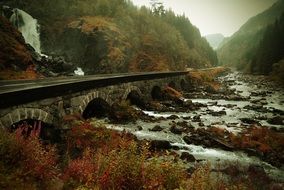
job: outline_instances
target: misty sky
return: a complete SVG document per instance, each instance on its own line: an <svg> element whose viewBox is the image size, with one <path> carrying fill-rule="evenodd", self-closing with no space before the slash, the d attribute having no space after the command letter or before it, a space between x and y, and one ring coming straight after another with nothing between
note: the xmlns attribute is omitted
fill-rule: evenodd
<svg viewBox="0 0 284 190"><path fill-rule="evenodd" d="M161 0L164 4L167 9L170 8L176 13L181 14L185 13L192 23L199 28L202 35L212 34L217 33L221 33L226 36L230 36L240 28L250 17L254 16L268 8L278 0ZM134 4L139 5L144 5L149 6L150 0L132 0Z"/></svg>

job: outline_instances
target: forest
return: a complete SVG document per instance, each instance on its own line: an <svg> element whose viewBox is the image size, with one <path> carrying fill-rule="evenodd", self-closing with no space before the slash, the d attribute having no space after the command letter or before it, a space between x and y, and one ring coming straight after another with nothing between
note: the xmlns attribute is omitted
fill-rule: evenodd
<svg viewBox="0 0 284 190"><path fill-rule="evenodd" d="M269 74L272 70L280 72L283 71L284 64L279 62L284 58L284 12L280 18L276 20L274 24L268 26L265 31L263 38L256 50L255 54L253 57L251 65L251 71L254 73Z"/></svg>
<svg viewBox="0 0 284 190"><path fill-rule="evenodd" d="M5 1L3 2L12 7L17 7L27 12L39 21L41 34L42 52L48 55L55 56L63 56L65 60L83 68L87 74L102 73L152 71L184 70L187 68L199 68L210 67L218 64L217 56L205 39L201 37L199 30L194 26L185 15L176 15L172 10L165 10L164 5L154 0L151 8L143 7L139 8L133 5L131 1L120 0L116 1L106 0L58 0L43 1L27 0L25 1Z"/></svg>

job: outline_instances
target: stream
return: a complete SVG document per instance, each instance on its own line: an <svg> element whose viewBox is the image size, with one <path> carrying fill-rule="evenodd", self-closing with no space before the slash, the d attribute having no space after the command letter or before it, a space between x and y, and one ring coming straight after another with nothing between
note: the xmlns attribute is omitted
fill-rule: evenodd
<svg viewBox="0 0 284 190"><path fill-rule="evenodd" d="M201 92L197 93L193 92L187 95L193 103L198 103L202 105L198 110L189 112L164 112L142 111L146 114L158 118L166 118L155 122L150 122L138 120L133 124L107 124L108 127L117 130L131 132L140 139L155 140L165 140L170 142L173 147L179 147L176 151L179 155L183 152L187 152L194 156L197 162L203 162L210 161L211 167L215 168L220 167L220 163L229 163L245 167L251 165L259 165L263 167L267 174L273 178L284 182L284 167L277 168L255 156L250 156L246 153L241 151L228 151L215 148L208 148L203 146L188 144L183 140L184 134L174 134L169 130L173 123L185 122L192 127L197 128L207 128L212 126L225 129L236 134L242 132L242 130L251 124L256 123L260 126L266 126L280 132L284 131L283 119L281 124L276 125L275 123L268 122L269 118L279 116L283 117L284 109L284 92L283 88L267 81L265 77L259 76L246 75L236 72L232 72L225 76L219 77L218 80L228 88L223 90L234 92L234 95L212 94L206 95ZM156 126L162 128L158 131L151 131ZM187 163L189 166L195 163Z"/></svg>

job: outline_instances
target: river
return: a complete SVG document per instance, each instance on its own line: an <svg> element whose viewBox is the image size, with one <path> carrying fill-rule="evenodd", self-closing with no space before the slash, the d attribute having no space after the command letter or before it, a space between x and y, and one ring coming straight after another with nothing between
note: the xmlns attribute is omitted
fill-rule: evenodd
<svg viewBox="0 0 284 190"><path fill-rule="evenodd" d="M235 134L241 133L244 129L254 123L259 126L263 126L271 128L279 133L283 133L284 129L283 123L279 125L272 124L268 122L269 118L279 116L283 118L284 108L284 91L282 87L273 83L268 81L264 76L258 76L246 75L236 72L232 72L217 79L224 85L224 94L206 94L202 92L197 93L193 92L186 95L193 103L202 105L196 111L182 112L164 112L142 111L146 114L158 118L165 118L153 122L138 120L134 123L128 124L110 124L108 121L104 120L109 128L120 130L125 130L134 134L140 139L157 140L165 140L170 142L173 147L178 147L176 151L179 155L183 152L187 152L194 156L197 162L205 162L210 161L213 168L220 167L220 163L230 163L239 165L245 167L253 164L262 166L267 173L272 177L284 182L284 171L283 162L281 167L275 167L255 156L250 156L246 153L242 151L229 151L216 148L212 148L200 145L188 144L185 142L183 137L191 133L174 134L170 130L171 126L179 122L184 123L194 128L208 128L213 126L219 128L223 128ZM161 129L157 131L151 131L155 126L159 126ZM229 90L232 94L225 95ZM189 166L195 163L188 163Z"/></svg>

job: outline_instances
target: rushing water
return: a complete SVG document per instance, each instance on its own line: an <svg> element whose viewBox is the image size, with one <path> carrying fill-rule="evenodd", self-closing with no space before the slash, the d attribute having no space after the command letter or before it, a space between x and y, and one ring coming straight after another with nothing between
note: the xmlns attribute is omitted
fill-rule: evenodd
<svg viewBox="0 0 284 190"><path fill-rule="evenodd" d="M26 43L30 44L35 50L37 53L41 54L41 50L40 35L38 21L35 19L30 15L24 11L16 8L12 10L14 12L10 18L10 22L21 32L24 38Z"/></svg>
<svg viewBox="0 0 284 190"><path fill-rule="evenodd" d="M240 76L243 76L237 73L233 73L219 79L224 82L229 81L234 81L234 85L230 85L230 89L235 89L240 96L247 99L239 101L233 101L222 99L192 99L193 102L201 103L206 105L198 110L191 112L176 113L166 112L160 113L149 111L143 111L145 114L156 117L162 117L166 118L172 115L176 115L180 118L174 120L168 119L156 122L146 122L139 120L134 124L118 125L109 125L109 127L118 130L125 130L134 134L140 139L163 140L167 140L174 146L178 146L180 149L178 153L185 151L190 153L198 160L209 160L214 166L219 167L219 163L229 163L238 164L243 166L247 166L251 164L256 164L260 165L273 177L283 181L284 171L283 169L278 169L256 157L250 156L243 152L237 151L228 151L212 148L205 148L201 146L191 145L186 144L183 140L183 136L174 134L169 131L172 122L186 121L185 120L184 118L192 118L197 115L200 115L201 122L205 125L202 127L215 126L220 128L224 128L229 131L235 133L241 132L244 128L245 124L241 122L241 118L256 118L261 117L268 118L273 116L273 112L260 112L252 109L248 109L245 107L254 105L256 100L261 99L262 102L267 110L279 110L284 111L283 102L284 104L284 94L282 89L269 86L268 84L256 84L250 81L246 82L242 80L247 79ZM271 125L265 120L259 120L259 123L264 126L282 128L284 127L283 125ZM227 115L217 116L213 116L211 111L225 111ZM163 130L159 132L149 131L156 125L162 126ZM201 127L198 122L194 122L190 120L186 120L191 125L196 128ZM136 126L142 126L144 130L138 130Z"/></svg>

